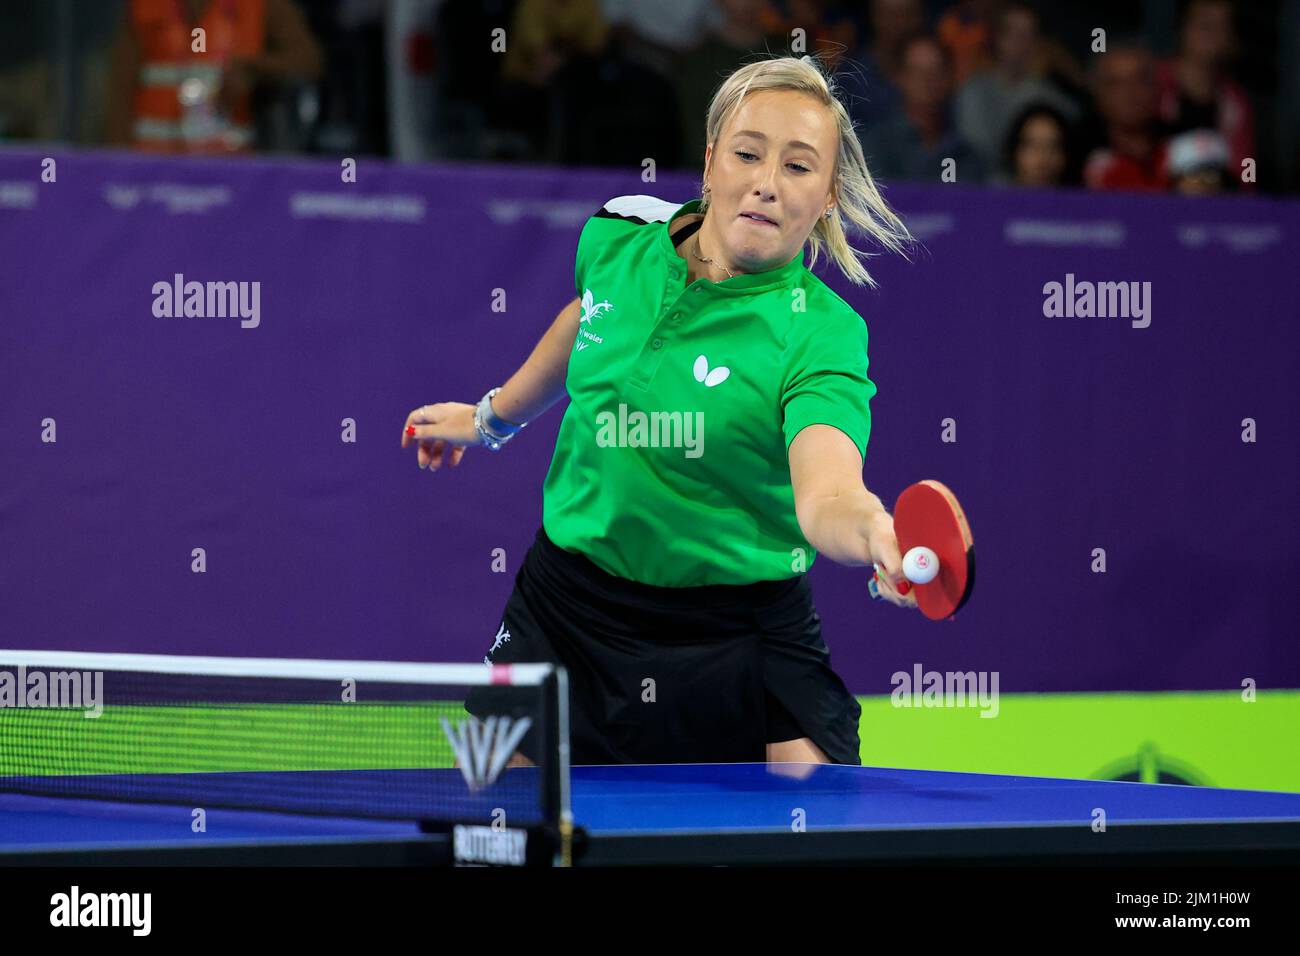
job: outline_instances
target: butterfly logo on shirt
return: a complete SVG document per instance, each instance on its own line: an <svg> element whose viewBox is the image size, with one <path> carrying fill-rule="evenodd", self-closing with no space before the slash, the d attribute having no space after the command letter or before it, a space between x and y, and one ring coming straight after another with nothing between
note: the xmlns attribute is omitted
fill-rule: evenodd
<svg viewBox="0 0 1300 956"><path fill-rule="evenodd" d="M719 366L710 370L706 355L700 354L695 361L693 370L695 379L707 387L717 386L728 378L731 370L725 366Z"/></svg>

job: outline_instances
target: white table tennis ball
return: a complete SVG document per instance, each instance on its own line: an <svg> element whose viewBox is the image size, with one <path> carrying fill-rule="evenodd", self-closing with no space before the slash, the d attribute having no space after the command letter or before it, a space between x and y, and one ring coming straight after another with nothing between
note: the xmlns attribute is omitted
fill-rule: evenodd
<svg viewBox="0 0 1300 956"><path fill-rule="evenodd" d="M902 568L905 576L908 580L916 584L925 584L931 582L937 575L939 571L939 560L935 552L929 548L917 546L912 548L904 555Z"/></svg>

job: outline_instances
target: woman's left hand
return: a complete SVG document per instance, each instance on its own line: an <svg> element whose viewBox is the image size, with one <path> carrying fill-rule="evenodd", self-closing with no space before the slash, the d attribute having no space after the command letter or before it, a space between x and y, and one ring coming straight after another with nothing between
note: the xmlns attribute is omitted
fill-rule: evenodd
<svg viewBox="0 0 1300 956"><path fill-rule="evenodd" d="M868 559L880 572L877 576L877 588L880 596L898 606L914 608L918 607L914 589L905 595L899 593L898 587L905 579L901 569L902 557L894 529L893 517L886 511L882 510L872 514L864 523L861 532L865 541Z"/></svg>

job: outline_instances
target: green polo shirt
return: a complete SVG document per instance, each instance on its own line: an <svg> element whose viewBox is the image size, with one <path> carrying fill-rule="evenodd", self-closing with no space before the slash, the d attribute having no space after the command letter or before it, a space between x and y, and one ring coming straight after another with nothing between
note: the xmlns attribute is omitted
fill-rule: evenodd
<svg viewBox="0 0 1300 956"><path fill-rule="evenodd" d="M575 279L583 310L567 373L568 404L544 486L543 529L558 546L581 553L607 572L647 584L671 587L746 583L795 577L812 565L815 555L797 523L788 457L789 444L808 424L825 423L846 433L864 456L870 430L869 401L877 389L868 377L867 330L861 316L804 266L803 251L779 268L716 282L702 278L686 286L687 266L674 247L668 228L674 218L698 211L698 199L679 206L648 196L625 196L612 200L584 224L577 247Z"/></svg>

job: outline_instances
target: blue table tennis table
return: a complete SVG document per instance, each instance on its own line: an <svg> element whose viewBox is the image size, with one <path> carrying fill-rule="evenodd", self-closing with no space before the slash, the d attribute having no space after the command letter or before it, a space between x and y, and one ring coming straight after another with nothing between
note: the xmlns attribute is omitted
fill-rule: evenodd
<svg viewBox="0 0 1300 956"><path fill-rule="evenodd" d="M571 778L575 864L848 864L994 862L1067 862L1294 861L1300 858L1300 794L1169 785L810 764L575 766ZM448 834L424 831L416 822L239 810L210 809L205 833L192 833L190 807L4 793L0 795L0 865L218 865L433 864L448 861ZM348 786L349 773L318 773L321 792ZM1093 824L1104 813L1104 833Z"/></svg>

